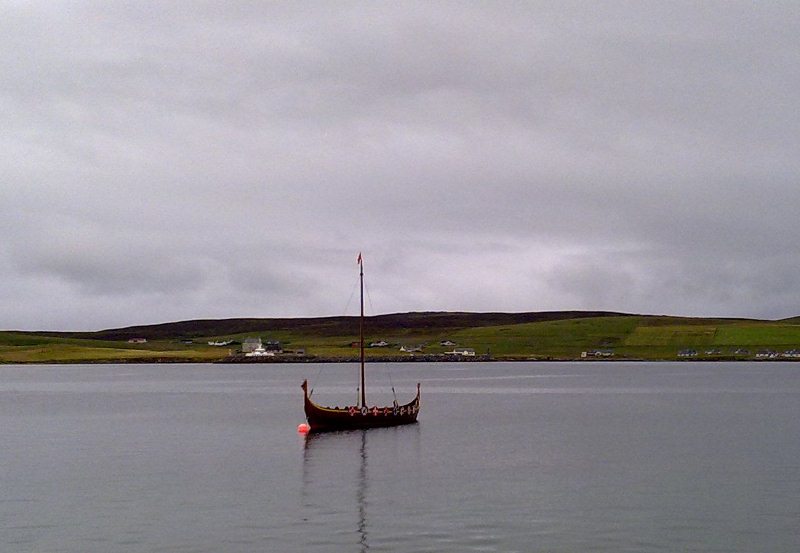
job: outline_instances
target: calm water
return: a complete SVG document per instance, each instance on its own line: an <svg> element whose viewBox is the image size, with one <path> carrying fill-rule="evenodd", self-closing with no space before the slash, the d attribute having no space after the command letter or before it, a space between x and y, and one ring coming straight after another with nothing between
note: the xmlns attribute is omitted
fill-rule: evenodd
<svg viewBox="0 0 800 553"><path fill-rule="evenodd" d="M248 552L471 551L612 552L689 551L794 553L800 549L800 364L603 363L517 364L401 364L390 367L400 402L411 398L417 380L423 383L423 407L418 425L302 438L295 429L303 420L300 384L303 376L315 377L317 401L342 405L353 401L355 388L333 384L355 376L355 368L341 365L133 365L30 367L0 366L0 552ZM373 367L374 402L392 401L385 388L387 365Z"/></svg>

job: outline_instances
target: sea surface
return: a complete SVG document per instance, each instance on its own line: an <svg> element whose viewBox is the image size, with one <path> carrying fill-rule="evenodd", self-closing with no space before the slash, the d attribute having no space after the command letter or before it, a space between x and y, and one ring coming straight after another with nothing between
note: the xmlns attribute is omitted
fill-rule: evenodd
<svg viewBox="0 0 800 553"><path fill-rule="evenodd" d="M340 406L355 402L357 367L348 365L132 365L0 366L0 552L81 552L472 552L646 552L795 553L800 550L800 363L643 363L587 362L582 363L501 363L377 364L368 368L368 403L391 403L393 385L400 403L412 399L417 381L422 383L422 408L418 425L304 437L296 432L303 419L301 380L311 378L315 401Z"/></svg>

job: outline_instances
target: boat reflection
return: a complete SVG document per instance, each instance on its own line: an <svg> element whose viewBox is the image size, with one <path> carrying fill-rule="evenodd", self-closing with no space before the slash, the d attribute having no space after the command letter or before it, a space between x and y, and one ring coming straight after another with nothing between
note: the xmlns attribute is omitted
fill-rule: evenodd
<svg viewBox="0 0 800 553"><path fill-rule="evenodd" d="M332 539L349 538L352 547L354 537L359 551L364 552L369 551L370 530L369 515L370 505L379 507L383 502L380 497L381 489L371 490L371 483L381 479L381 472L392 469L398 458L406 457L401 452L415 456L419 454L419 424L379 429L342 431L329 433L307 434L303 439L302 479L301 496L304 522L316 525L328 526ZM373 512L373 518L379 517L381 513Z"/></svg>
<svg viewBox="0 0 800 553"><path fill-rule="evenodd" d="M347 463L347 458L360 460L354 482L357 520L355 526L360 552L369 551L368 537L367 514L366 510L368 486L368 476L367 429L358 430L330 433L312 433L304 435L303 458L302 501L304 510L312 512L322 506L336 509L342 496L328 485L319 485L323 481L329 481L337 475L342 476L336 467L353 467L352 463ZM349 445L357 445L356 451L340 448L343 442ZM315 495L315 490L326 495L321 502ZM346 480L332 480L340 486L346 486Z"/></svg>

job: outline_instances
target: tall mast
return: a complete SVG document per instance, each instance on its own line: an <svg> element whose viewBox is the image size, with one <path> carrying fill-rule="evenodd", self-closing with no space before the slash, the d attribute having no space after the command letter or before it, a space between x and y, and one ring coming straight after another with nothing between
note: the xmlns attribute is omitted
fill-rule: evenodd
<svg viewBox="0 0 800 553"><path fill-rule="evenodd" d="M360 318L359 322L360 340L360 366L361 388L361 406L366 407L365 384L365 362L364 339L364 292L363 269L363 262L361 254L359 252L358 260L360 271Z"/></svg>

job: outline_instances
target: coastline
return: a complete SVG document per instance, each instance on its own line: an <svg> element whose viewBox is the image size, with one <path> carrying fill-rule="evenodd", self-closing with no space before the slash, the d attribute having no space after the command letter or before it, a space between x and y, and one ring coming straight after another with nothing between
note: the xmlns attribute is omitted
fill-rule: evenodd
<svg viewBox="0 0 800 553"><path fill-rule="evenodd" d="M607 358L553 357L525 357L519 356L497 357L484 356L466 357L457 356L422 355L420 356L391 356L369 357L368 363L513 363L522 362L555 363L577 362L590 364L595 363L635 362L642 363L710 363L725 362L774 363L778 362L789 363L800 361L796 358L777 358L763 359L736 357L692 358L637 358L629 357ZM49 360L25 361L0 361L0 366L47 365L80 365L84 364L99 365L119 364L124 365L147 364L318 364L359 363L358 357L314 357L310 356L256 357L233 356L221 359L161 357Z"/></svg>
<svg viewBox="0 0 800 553"><path fill-rule="evenodd" d="M364 341L377 344L366 351L368 361L382 363L565 362L581 361L674 362L800 361L800 318L774 321L696 318L588 312L492 313L442 313L426 312L393 314L368 318L371 334ZM271 363L350 363L358 361L357 332L353 318L194 320L92 332L0 331L0 364ZM246 340L266 342L277 349L262 352L260 357L246 358L241 350ZM447 351L457 344L470 353Z"/></svg>

